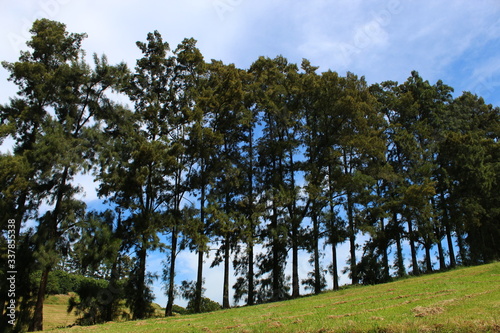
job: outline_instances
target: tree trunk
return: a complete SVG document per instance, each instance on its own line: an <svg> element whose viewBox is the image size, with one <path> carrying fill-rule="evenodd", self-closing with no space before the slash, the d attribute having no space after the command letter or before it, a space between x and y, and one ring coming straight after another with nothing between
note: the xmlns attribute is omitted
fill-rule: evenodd
<svg viewBox="0 0 500 333"><path fill-rule="evenodd" d="M198 257L197 280L196 285L195 296L194 309L195 313L201 313L202 290L203 286L203 268L204 258L203 260L204 253L204 249L203 251L204 244L198 244ZM204 180L202 180L201 196L200 201L200 236L204 234L205 224L205 212L204 208L205 202L205 187Z"/></svg>
<svg viewBox="0 0 500 333"><path fill-rule="evenodd" d="M143 238L143 243L140 249L137 253L139 264L137 275L137 287L135 299L135 303L133 307L133 319L144 319L146 316L146 308L147 306L145 298L144 299L146 288L145 284L146 270L146 260L147 254L145 241Z"/></svg>
<svg viewBox="0 0 500 333"><path fill-rule="evenodd" d="M118 251L113 261L110 279L107 290L109 293L109 298L108 302L104 306L104 320L109 322L113 320L113 316L115 308L116 295L119 291L119 288L117 286L117 281L119 281L118 265L119 255Z"/></svg>
<svg viewBox="0 0 500 333"><path fill-rule="evenodd" d="M335 290L339 290L338 270L337 263L337 253L336 246L335 242L332 242L332 265L333 285L333 289Z"/></svg>
<svg viewBox="0 0 500 333"><path fill-rule="evenodd" d="M197 278L195 294L195 304L194 309L195 313L201 313L202 292L203 284L203 274L204 252L200 250L198 252L198 261Z"/></svg>
<svg viewBox="0 0 500 333"><path fill-rule="evenodd" d="M329 196L330 218L330 240L332 247L332 265L333 287L334 290L339 290L338 272L337 257L337 252L336 248L337 242L337 236L333 234L336 229L335 224L335 220L334 213L335 215L334 199L333 176L333 170L330 164L328 167L329 191Z"/></svg>
<svg viewBox="0 0 500 333"><path fill-rule="evenodd" d="M389 280L390 274L389 262L388 257L388 252L387 254L388 249L387 232L386 233L384 222L384 218L381 218L380 221L383 240L381 246L383 247L382 249L384 272L384 278L385 280Z"/></svg>
<svg viewBox="0 0 500 333"><path fill-rule="evenodd" d="M426 257L426 267L427 273L429 273L433 271L431 257L431 244L426 243L424 247L425 247Z"/></svg>
<svg viewBox="0 0 500 333"><path fill-rule="evenodd" d="M450 260L450 267L452 268L456 267L456 261L453 244L450 225L450 221L448 213L448 209L447 205L445 201L444 193L441 192L441 201L443 205L443 218L446 236L447 238L448 249Z"/></svg>
<svg viewBox="0 0 500 333"><path fill-rule="evenodd" d="M398 277L402 277L406 275L406 272L404 264L404 259L402 250L401 237L401 233L399 230L399 225L396 212L393 212L393 223L396 230L395 234L396 240L395 238L397 251L396 254L396 259L397 273Z"/></svg>
<svg viewBox="0 0 500 333"><path fill-rule="evenodd" d="M292 298L296 298L300 296L299 284L298 263L298 233L296 223L293 223L292 226L293 230L292 231ZM293 221L297 218L293 217Z"/></svg>
<svg viewBox="0 0 500 333"><path fill-rule="evenodd" d="M411 251L412 261L413 271L413 275L418 275L420 274L418 265L417 256L414 238L412 223L411 219L408 219L408 228L409 240Z"/></svg>
<svg viewBox="0 0 500 333"><path fill-rule="evenodd" d="M175 264L177 252L178 233L177 226L174 226L172 230L172 237L171 252L169 274L168 299L165 311L165 316L172 316L173 314L174 293L175 281L174 282L175 276Z"/></svg>
<svg viewBox="0 0 500 333"><path fill-rule="evenodd" d="M248 296L247 305L254 305L255 300L254 281L254 255L253 240L249 246L248 255Z"/></svg>
<svg viewBox="0 0 500 333"><path fill-rule="evenodd" d="M441 240L438 240L437 243L438 251L440 266L440 270L442 271L446 270L446 266L445 262L443 246L442 245Z"/></svg>
<svg viewBox="0 0 500 333"><path fill-rule="evenodd" d="M450 260L450 266L451 268L455 268L456 266L456 258L454 252L454 247L450 228L448 224L446 226L446 233L448 248Z"/></svg>
<svg viewBox="0 0 500 333"><path fill-rule="evenodd" d="M250 239L247 243L248 249L248 294L247 305L254 305L254 300L255 296L254 289L254 225L253 221L254 207L254 193L253 184L254 180L253 167L254 160L253 147L253 125L250 125L249 130L249 162L250 166L249 175L249 210L248 215L250 234Z"/></svg>
<svg viewBox="0 0 500 333"><path fill-rule="evenodd" d="M298 216L297 212L295 190L295 168L293 154L293 149L289 152L290 157L291 173L291 193L293 193L291 207L292 205L292 210L290 214L292 218L292 247L293 245L292 254L292 267L292 297L295 298L300 297L299 276L298 270L299 260L298 250L299 244L299 236L300 220L298 220Z"/></svg>
<svg viewBox="0 0 500 333"><path fill-rule="evenodd" d="M355 285L359 283L356 264L357 264L356 259L356 246L355 241L356 239L354 221L354 215L352 201L352 195L349 191L347 194L347 207L349 235L350 249L350 265L352 284Z"/></svg>
<svg viewBox="0 0 500 333"><path fill-rule="evenodd" d="M37 297L34 314L32 321L29 327L29 332L38 331L43 331L43 304L45 299L46 291L50 269L50 267L46 267L43 271L42 274L38 292Z"/></svg>
<svg viewBox="0 0 500 333"><path fill-rule="evenodd" d="M280 300L281 296L280 288L281 284L281 273L280 252L280 248L279 250L280 244L279 235L275 234L273 235L272 254L273 258L272 269L272 285L273 289L272 296L272 301L276 301ZM278 219L276 205L273 197L273 206L272 226L272 231L277 234L278 231Z"/></svg>
<svg viewBox="0 0 500 333"><path fill-rule="evenodd" d="M69 172L69 168L66 166L63 171L57 192L56 203L51 215L48 220L47 232L47 238L43 240L46 244L50 244L48 251L53 251L53 256L55 253L55 242L57 241L58 229L58 219L60 214L64 193ZM48 263L43 270L39 288L32 322L30 326L30 331L39 331L43 330L43 308L48 280L48 275L52 268L52 264ZM43 229L43 226L38 227Z"/></svg>
<svg viewBox="0 0 500 333"><path fill-rule="evenodd" d="M226 242L224 251L224 272L223 293L223 308L226 309L230 308L229 295L229 279L230 257L230 252L229 239L230 235L228 233L226 236Z"/></svg>
<svg viewBox="0 0 500 333"><path fill-rule="evenodd" d="M321 291L321 275L320 264L319 241L319 224L318 219L316 214L312 217L313 223L313 231L314 255L313 253L314 259L314 288L315 294L319 294Z"/></svg>
<svg viewBox="0 0 500 333"><path fill-rule="evenodd" d="M466 251L462 234L458 231L456 232L457 240L457 244L459 249L459 253L462 266L463 265L469 265L469 263L467 259L467 255Z"/></svg>

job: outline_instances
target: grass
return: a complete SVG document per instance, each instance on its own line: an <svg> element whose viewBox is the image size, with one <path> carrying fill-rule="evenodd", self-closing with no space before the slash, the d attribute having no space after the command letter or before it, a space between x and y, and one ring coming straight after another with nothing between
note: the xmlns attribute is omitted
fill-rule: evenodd
<svg viewBox="0 0 500 333"><path fill-rule="evenodd" d="M316 296L310 296L288 301L218 311L206 314L192 315L118 323L114 322L90 327L77 327L55 331L56 333L71 332L178 332L347 332L500 332L500 262L471 268L462 268L446 272L405 279L383 285L350 287L337 292L326 292Z"/></svg>
<svg viewBox="0 0 500 333"><path fill-rule="evenodd" d="M67 312L68 304L70 298L76 294L72 293L66 295L49 295L44 303L44 330L49 331L59 328L66 328L70 326L73 326L78 318L74 310L70 313ZM153 307L155 311L155 316L160 317L164 315L164 309L162 309L160 305L153 303ZM123 303L122 310L129 318L130 316L130 311Z"/></svg>
<svg viewBox="0 0 500 333"><path fill-rule="evenodd" d="M68 302L71 296L72 295L51 295L44 301L44 328L48 330L60 327L66 327L70 325L74 324L77 318L74 312L68 314L67 312Z"/></svg>

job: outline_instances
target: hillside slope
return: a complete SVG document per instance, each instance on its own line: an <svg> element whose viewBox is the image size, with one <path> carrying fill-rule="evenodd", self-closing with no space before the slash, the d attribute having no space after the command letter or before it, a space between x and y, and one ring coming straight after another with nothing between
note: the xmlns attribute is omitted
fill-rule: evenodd
<svg viewBox="0 0 500 333"><path fill-rule="evenodd" d="M78 327L54 331L58 333L69 332L169 332L407 332L500 332L500 263L458 269L447 272L406 279L391 283L373 286L348 288L337 292L326 292L317 296L311 296L288 301L221 311L205 314L184 316L120 323L112 323L91 327Z"/></svg>

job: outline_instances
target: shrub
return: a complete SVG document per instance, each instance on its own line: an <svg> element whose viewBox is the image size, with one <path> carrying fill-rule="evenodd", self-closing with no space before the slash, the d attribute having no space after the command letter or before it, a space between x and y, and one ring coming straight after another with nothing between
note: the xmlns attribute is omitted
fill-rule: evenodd
<svg viewBox="0 0 500 333"><path fill-rule="evenodd" d="M76 308L76 315L82 317L77 320L77 324L82 325L92 325L106 322L106 315L107 305L110 303L102 296L106 294L108 283L107 281L88 278L84 278L80 280L79 285L75 291L78 295L78 298L73 296L70 300L67 311L70 312Z"/></svg>
<svg viewBox="0 0 500 333"><path fill-rule="evenodd" d="M201 313L210 312L219 310L222 308L220 304L206 297L202 297L201 299L201 303L200 310L201 308ZM193 299L189 301L187 306L186 309L189 313L194 313L194 299Z"/></svg>
<svg viewBox="0 0 500 333"><path fill-rule="evenodd" d="M178 305L176 305L174 304L172 308L172 312L175 313L179 313L177 314L183 315L188 314L188 310Z"/></svg>

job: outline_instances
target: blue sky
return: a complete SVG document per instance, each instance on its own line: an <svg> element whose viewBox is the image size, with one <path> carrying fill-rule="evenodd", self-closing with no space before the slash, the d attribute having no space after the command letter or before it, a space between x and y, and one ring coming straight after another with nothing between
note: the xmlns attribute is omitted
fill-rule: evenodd
<svg viewBox="0 0 500 333"><path fill-rule="evenodd" d="M107 55L110 63L127 62L132 69L141 54L135 45L135 41L144 41L148 32L158 30L173 49L186 37L194 37L206 60L219 59L246 69L261 55L272 57L280 54L297 63L306 58L323 71L331 69L343 75L348 71L364 76L370 84L391 79L403 83L414 69L433 84L440 79L454 88L456 97L463 91L470 91L484 97L487 103L500 105L500 0L455 1L379 0L266 0L189 0L177 1L89 0L85 1L69 0L0 0L0 61L16 61L30 36L28 30L35 19L44 17L65 23L69 32L85 32L89 35L82 45L90 57L94 53ZM222 287L221 269L208 269L210 261L206 263L207 297L221 301ZM179 259L179 279L195 279L196 261L194 255L185 252ZM15 95L16 87L7 81L8 73L0 68L0 103L7 103L9 98ZM84 200L92 204L97 200L91 175L76 177L86 193ZM149 269L154 272L161 268L162 254L150 254ZM158 304L165 305L166 301L158 284L154 286ZM348 248L341 247L339 251L339 265L343 268ZM304 254L301 279L309 269L307 261L308 254ZM1 151L8 151L8 140L1 146ZM330 250L326 249L325 263L329 261ZM344 276L342 282L348 282Z"/></svg>

